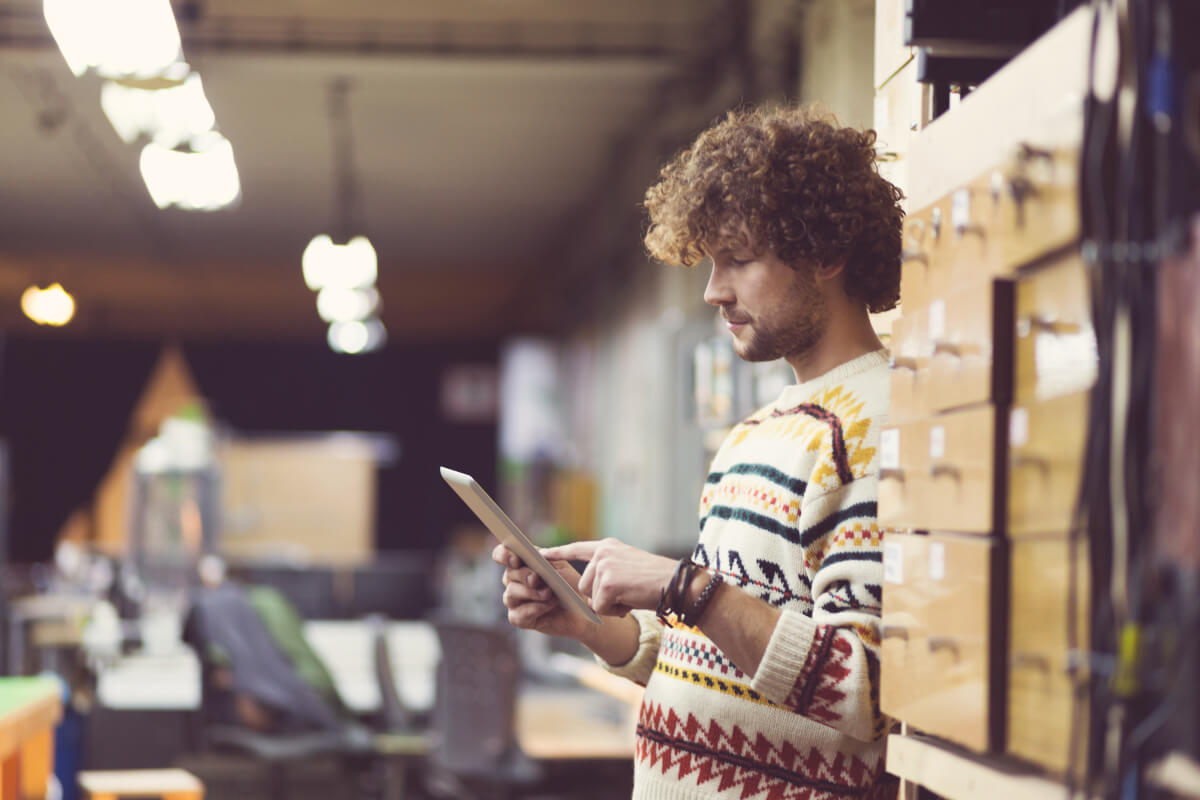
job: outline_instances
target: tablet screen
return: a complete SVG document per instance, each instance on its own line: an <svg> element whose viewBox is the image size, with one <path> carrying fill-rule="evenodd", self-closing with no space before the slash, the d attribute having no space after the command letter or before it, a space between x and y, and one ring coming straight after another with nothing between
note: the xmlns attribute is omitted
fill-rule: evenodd
<svg viewBox="0 0 1200 800"><path fill-rule="evenodd" d="M547 584L559 599L563 606L580 614L595 624L600 624L600 618L589 605L543 556L528 538L470 475L441 467L442 477L501 543L514 553Z"/></svg>

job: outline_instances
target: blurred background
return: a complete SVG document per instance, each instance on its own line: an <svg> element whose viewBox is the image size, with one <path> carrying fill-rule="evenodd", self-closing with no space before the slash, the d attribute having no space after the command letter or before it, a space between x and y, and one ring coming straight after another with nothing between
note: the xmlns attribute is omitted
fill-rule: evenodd
<svg viewBox="0 0 1200 800"><path fill-rule="evenodd" d="M196 748L194 730L177 711L198 708L196 681L171 691L166 674L210 675L205 660L176 660L205 562L209 586L228 580L279 591L303 620L346 624L307 631L351 705L375 714L382 700L370 668L368 614L396 623L438 613L494 622L500 594L486 563L487 537L437 474L441 464L473 474L539 543L611 536L675 557L691 550L706 463L726 427L793 379L785 365L739 363L701 298L707 272L652 264L643 251L641 197L664 161L730 107L767 100L819 102L851 126L872 124L877 20L874 0L510 0L338 0L141 0L110 4L53 0L0 0L0 581L9 621L2 662L10 675L50 671L67 678L79 741L58 762L93 768L165 767ZM435 660L431 643L392 627L396 662ZM399 689L416 711L433 706L429 680Z"/></svg>

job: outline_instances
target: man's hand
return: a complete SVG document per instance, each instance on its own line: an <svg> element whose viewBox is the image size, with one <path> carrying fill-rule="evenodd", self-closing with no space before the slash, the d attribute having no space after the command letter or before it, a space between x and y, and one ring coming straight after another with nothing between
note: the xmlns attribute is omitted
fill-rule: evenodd
<svg viewBox="0 0 1200 800"><path fill-rule="evenodd" d="M492 559L506 568L502 578L504 586L503 602L508 611L507 615L510 623L519 628L533 630L552 636L566 636L580 640L592 623L566 609L545 582L504 545L497 545L492 552ZM552 564L572 587L579 588L580 575L566 560L552 561Z"/></svg>
<svg viewBox="0 0 1200 800"><path fill-rule="evenodd" d="M557 547L542 549L542 554L553 563L568 560L589 562L578 582L579 592L588 597L594 610L601 615L622 616L632 609L655 609L659 602L661 591L670 580L677 566L677 560L655 555L610 538L599 541L579 541Z"/></svg>

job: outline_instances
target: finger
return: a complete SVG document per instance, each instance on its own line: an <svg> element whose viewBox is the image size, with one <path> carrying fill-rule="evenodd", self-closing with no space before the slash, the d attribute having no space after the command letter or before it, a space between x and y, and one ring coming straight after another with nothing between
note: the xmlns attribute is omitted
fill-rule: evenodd
<svg viewBox="0 0 1200 800"><path fill-rule="evenodd" d="M522 567L517 569L511 569L506 570L505 575L508 583L517 583L526 585L536 588L541 588L544 584L543 580L533 570L526 567Z"/></svg>
<svg viewBox="0 0 1200 800"><path fill-rule="evenodd" d="M577 589L579 593L587 597L591 597L593 592L597 570L595 561L589 561L580 578Z"/></svg>
<svg viewBox="0 0 1200 800"><path fill-rule="evenodd" d="M516 608L509 609L507 616L510 624L520 628L535 628L543 617L555 610L556 606L538 603L525 603Z"/></svg>
<svg viewBox="0 0 1200 800"><path fill-rule="evenodd" d="M594 540L572 542L564 545L547 548L541 548L540 551L547 560L567 560L590 561L602 542Z"/></svg>
<svg viewBox="0 0 1200 800"><path fill-rule="evenodd" d="M534 588L522 583L509 583L504 590L503 602L506 607L513 608L525 603L547 603L552 604L556 603L555 596L549 588Z"/></svg>
<svg viewBox="0 0 1200 800"><path fill-rule="evenodd" d="M492 560L501 565L512 568L517 568L524 565L520 558L504 545L500 544L495 547L492 552Z"/></svg>

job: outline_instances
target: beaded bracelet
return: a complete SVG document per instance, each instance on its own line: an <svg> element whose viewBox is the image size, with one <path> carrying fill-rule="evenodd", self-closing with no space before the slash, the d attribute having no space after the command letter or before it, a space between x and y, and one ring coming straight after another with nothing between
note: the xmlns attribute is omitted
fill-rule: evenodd
<svg viewBox="0 0 1200 800"><path fill-rule="evenodd" d="M707 607L720 584L724 582L722 576L718 573L713 573L693 605L681 616L681 620L684 624L694 627L698 625Z"/></svg>

